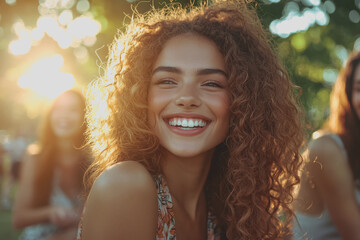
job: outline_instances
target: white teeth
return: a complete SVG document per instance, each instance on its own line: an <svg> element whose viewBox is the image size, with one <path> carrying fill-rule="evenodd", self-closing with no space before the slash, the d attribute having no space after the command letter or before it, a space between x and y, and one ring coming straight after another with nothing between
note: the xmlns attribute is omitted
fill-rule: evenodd
<svg viewBox="0 0 360 240"><path fill-rule="evenodd" d="M188 127L192 128L193 126L194 128L194 123L192 119L191 118L188 122Z"/></svg>
<svg viewBox="0 0 360 240"><path fill-rule="evenodd" d="M199 121L197 120L196 119L194 124L196 128L197 127L199 126Z"/></svg>
<svg viewBox="0 0 360 240"><path fill-rule="evenodd" d="M178 118L172 118L174 119L169 119L168 123L170 124L168 125L181 127L188 128L204 127L207 125L206 121L200 119L196 119Z"/></svg>
<svg viewBox="0 0 360 240"><path fill-rule="evenodd" d="M181 125L183 127L188 127L188 121L185 119L183 119Z"/></svg>

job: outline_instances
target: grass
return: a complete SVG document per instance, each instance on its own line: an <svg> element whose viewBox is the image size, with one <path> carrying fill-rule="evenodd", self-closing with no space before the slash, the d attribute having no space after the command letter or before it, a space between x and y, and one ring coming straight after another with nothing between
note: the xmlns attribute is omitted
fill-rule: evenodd
<svg viewBox="0 0 360 240"><path fill-rule="evenodd" d="M10 162L8 157L6 161L0 162L0 164L3 164L2 167L3 172L0 172L0 240L18 240L21 231L17 230L12 226L11 205L13 203L16 190L16 183L10 184ZM4 199L7 199L9 203L5 209L4 207Z"/></svg>
<svg viewBox="0 0 360 240"><path fill-rule="evenodd" d="M8 210L0 209L0 239L5 240L17 240L21 232L13 228L11 221L11 210Z"/></svg>

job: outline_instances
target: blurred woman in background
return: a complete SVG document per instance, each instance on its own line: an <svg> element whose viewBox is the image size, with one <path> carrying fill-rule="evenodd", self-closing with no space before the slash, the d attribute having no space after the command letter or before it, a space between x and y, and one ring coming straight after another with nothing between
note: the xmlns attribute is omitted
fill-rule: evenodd
<svg viewBox="0 0 360 240"><path fill-rule="evenodd" d="M302 179L297 201L295 203L295 207L298 223L295 222L294 233L296 239L314 239L318 240L339 239L360 239L360 127L360 52L352 54L344 68L341 72L332 92L330 101L331 109L330 117L325 131L317 132L313 135L314 140L310 142L308 149L305 154L306 161L302 175Z"/></svg>
<svg viewBox="0 0 360 240"><path fill-rule="evenodd" d="M15 227L20 229L25 228L20 239L28 240L57 239L74 239L76 235L76 230L83 204L81 199L83 174L87 167L89 160L85 150L80 148L84 145L84 133L86 126L84 122L85 100L81 93L74 90L69 90L59 96L52 104L44 120L43 126L40 137L40 143L37 150L29 149L27 155L24 160L21 172L20 179L13 210L13 223Z"/></svg>

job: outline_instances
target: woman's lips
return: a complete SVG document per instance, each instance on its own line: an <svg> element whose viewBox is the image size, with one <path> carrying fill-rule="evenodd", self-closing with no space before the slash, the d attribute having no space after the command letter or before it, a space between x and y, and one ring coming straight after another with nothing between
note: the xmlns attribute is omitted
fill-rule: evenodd
<svg viewBox="0 0 360 240"><path fill-rule="evenodd" d="M179 114L175 115L169 115L165 117L164 116L164 120L171 131L177 134L185 136L193 136L202 133L207 127L211 122L211 120L203 116L199 115L190 115Z"/></svg>
<svg viewBox="0 0 360 240"><path fill-rule="evenodd" d="M208 122L202 119L194 118L171 118L169 119L168 120L168 124L171 126L187 128L201 128L206 126Z"/></svg>

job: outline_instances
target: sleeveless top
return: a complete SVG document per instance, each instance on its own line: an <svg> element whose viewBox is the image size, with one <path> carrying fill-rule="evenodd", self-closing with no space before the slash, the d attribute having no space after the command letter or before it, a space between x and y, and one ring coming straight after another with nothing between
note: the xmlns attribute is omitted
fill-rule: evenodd
<svg viewBox="0 0 360 240"><path fill-rule="evenodd" d="M320 216L313 216L298 212L295 213L296 217L294 221L293 234L294 232L294 240L340 240L342 239L337 230L330 217L329 213L326 207ZM333 134L325 135L331 137L341 149L346 160L347 158L347 153L343 143L341 139L338 135ZM360 191L357 189L355 189L356 200L360 208Z"/></svg>
<svg viewBox="0 0 360 240"><path fill-rule="evenodd" d="M165 180L162 175L158 175L155 179L156 186L158 193L157 192L158 200L158 223L156 235L156 240L175 240L176 236L175 219L174 214L172 197L171 196ZM220 240L221 238L220 230L217 226L216 217L208 210L207 219L207 240Z"/></svg>
<svg viewBox="0 0 360 240"><path fill-rule="evenodd" d="M19 239L22 240L45 240L50 236L56 233L60 229L56 226L52 224L48 223L43 223L45 224L40 224L27 227L24 229ZM62 190L59 185L59 179L58 174L55 170L53 188L50 197L50 205L55 206L61 206L69 208L75 208L78 204L78 199L70 199Z"/></svg>
<svg viewBox="0 0 360 240"><path fill-rule="evenodd" d="M176 240L175 216L174 214L172 197L171 197L165 178L161 175L153 177L157 188L158 210L158 220L156 234L156 240ZM221 234L220 229L217 225L217 221L214 215L208 210L207 219L207 240L221 240ZM78 232L77 240L81 240L81 236L82 226L80 221Z"/></svg>

